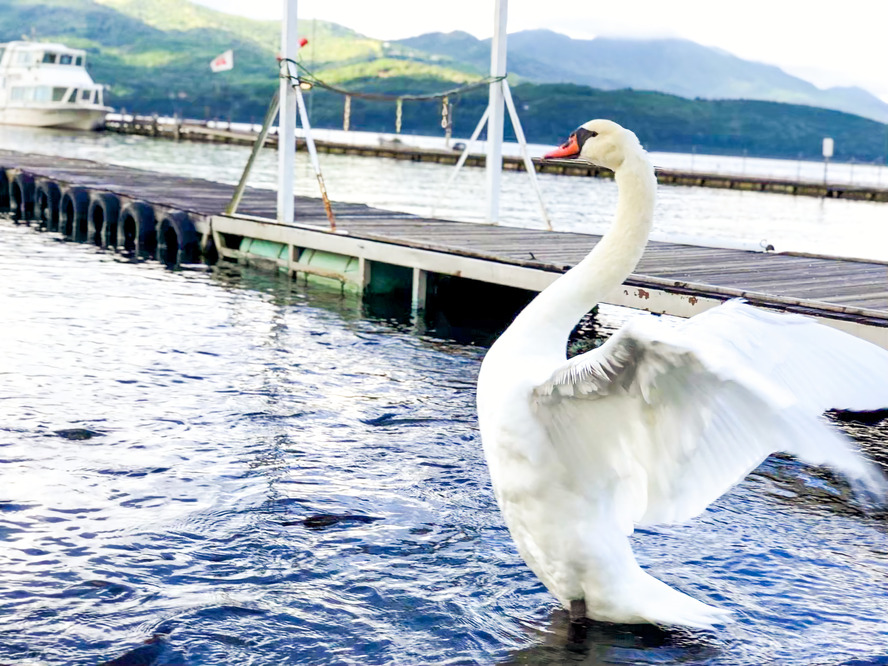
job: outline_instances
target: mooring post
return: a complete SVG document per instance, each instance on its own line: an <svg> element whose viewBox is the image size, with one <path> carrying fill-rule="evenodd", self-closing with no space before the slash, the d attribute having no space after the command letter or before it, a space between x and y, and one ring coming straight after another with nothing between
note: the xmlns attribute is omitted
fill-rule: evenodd
<svg viewBox="0 0 888 666"><path fill-rule="evenodd" d="M295 58L299 48L297 34L297 0L283 0L283 10L281 40L281 53L282 61L279 95L280 104L278 138L278 177L277 222L284 224L292 224L294 220L294 194L295 154L296 150L295 135L297 104L296 94L289 77L297 74L295 66L291 60Z"/></svg>

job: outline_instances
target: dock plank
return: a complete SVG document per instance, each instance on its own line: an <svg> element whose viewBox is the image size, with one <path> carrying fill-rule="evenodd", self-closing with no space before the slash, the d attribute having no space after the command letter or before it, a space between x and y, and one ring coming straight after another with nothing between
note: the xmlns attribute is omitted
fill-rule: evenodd
<svg viewBox="0 0 888 666"><path fill-rule="evenodd" d="M747 292L822 304L838 312L848 306L869 311L866 316L888 323L888 268L882 263L775 253L756 252L651 241L631 279L636 283L670 284L677 288L724 296ZM529 229L447 220L377 209L361 203L333 202L338 229L354 237L560 273L579 262L601 239L601 235ZM228 184L81 160L0 151L0 168L23 171L37 178L50 178L64 185L80 186L183 211L196 218L208 219L223 212L235 188ZM276 208L276 194L273 190L246 188L238 213L273 220ZM324 206L318 198L295 197L297 222L322 230L329 228Z"/></svg>

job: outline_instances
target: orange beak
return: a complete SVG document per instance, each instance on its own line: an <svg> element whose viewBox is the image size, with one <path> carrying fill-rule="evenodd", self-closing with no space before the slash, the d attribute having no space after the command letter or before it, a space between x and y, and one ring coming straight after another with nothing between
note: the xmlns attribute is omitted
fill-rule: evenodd
<svg viewBox="0 0 888 666"><path fill-rule="evenodd" d="M553 159L558 158L563 159L575 157L579 154L580 150L577 139L576 133L570 135L567 141L559 147L552 151L544 155L544 159Z"/></svg>

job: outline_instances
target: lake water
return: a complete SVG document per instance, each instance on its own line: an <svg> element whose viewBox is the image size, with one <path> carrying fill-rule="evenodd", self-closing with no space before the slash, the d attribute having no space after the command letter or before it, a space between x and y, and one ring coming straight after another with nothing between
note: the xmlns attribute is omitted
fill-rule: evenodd
<svg viewBox="0 0 888 666"><path fill-rule="evenodd" d="M798 251L888 261L888 205L878 203L699 188L664 186L659 188L653 239L758 250L769 244L779 251ZM387 209L430 215L434 207L438 216L471 221L484 221L485 180L483 168L467 168L456 178L451 191L444 190L453 168L434 164L390 160L382 162L356 156L320 155L329 197L336 201L360 202ZM0 148L92 159L129 166L205 178L236 184L249 155L249 147L174 142L146 137L90 133L55 132L0 126ZM540 174L539 180L550 218L556 229L603 234L611 221L617 193L611 180ZM527 173L504 172L500 219L505 225L539 228L544 226ZM269 150L261 152L251 175L251 186L276 188L277 153ZM301 195L318 196L318 184L305 152L297 153L295 190ZM726 167L741 165L742 158L710 158ZM792 163L761 159L767 168L791 168ZM702 156L671 155L677 162Z"/></svg>
<svg viewBox="0 0 888 666"><path fill-rule="evenodd" d="M640 563L668 584L734 611L735 622L716 632L662 632L649 628L596 626L582 646L567 645L565 615L518 557L493 501L474 417L474 386L484 349L417 332L407 318L379 314L356 299L303 282L232 266L172 272L152 263L136 263L0 220L0 659L0 663L25 664L561 664L888 664L888 515L857 512L841 484L789 461L773 459L688 525L640 531L632 538ZM245 150L96 135L3 133L0 144L206 176L237 177ZM329 161L328 180L333 198L398 204L408 197L378 190L396 183L428 200L441 167L353 158ZM572 202L578 196L610 197L608 181L551 178L546 192L563 195L561 223L590 210ZM746 202L762 196L788 220L801 199L745 194L729 201ZM884 451L888 435L883 428L861 428L856 432L866 447ZM697 190L661 187L661 200L705 200ZM870 214L873 203L842 207L850 226ZM599 324L604 335L626 317L626 312L607 308ZM508 210L531 225L534 203L509 202ZM524 182L507 178L511 191L526 194ZM814 202L831 217L833 202ZM471 210L467 200L452 210ZM298 187L311 191L306 175Z"/></svg>

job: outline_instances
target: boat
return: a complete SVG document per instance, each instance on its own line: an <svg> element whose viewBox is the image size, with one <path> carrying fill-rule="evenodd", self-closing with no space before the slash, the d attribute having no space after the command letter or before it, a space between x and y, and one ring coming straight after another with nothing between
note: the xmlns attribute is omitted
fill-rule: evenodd
<svg viewBox="0 0 888 666"><path fill-rule="evenodd" d="M57 43L45 43L21 41L0 43L0 123L5 124L85 130L94 130L103 127L106 114L113 109L104 105L103 86L94 82L86 69L86 52Z"/></svg>

